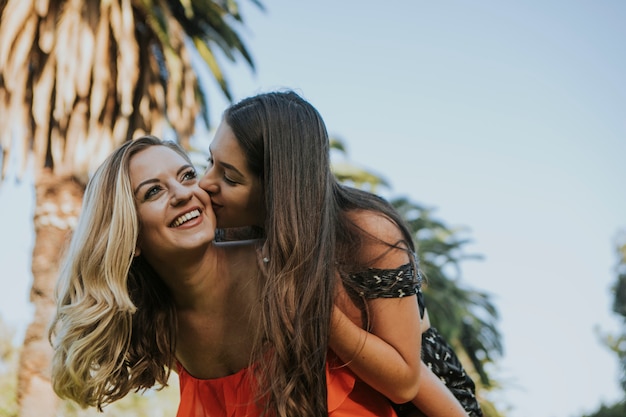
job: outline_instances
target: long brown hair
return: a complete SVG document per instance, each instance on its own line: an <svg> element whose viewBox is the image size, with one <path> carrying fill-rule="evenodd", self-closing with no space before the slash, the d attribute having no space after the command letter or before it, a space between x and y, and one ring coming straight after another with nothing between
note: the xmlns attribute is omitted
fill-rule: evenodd
<svg viewBox="0 0 626 417"><path fill-rule="evenodd" d="M339 184L331 172L329 140L323 119L313 106L293 91L263 93L243 100L224 111L224 120L232 130L246 157L249 170L263 181L266 216L264 228L268 258L264 305L265 336L271 348L268 361L258 368L262 386L270 395L270 406L278 411L279 416L321 416L327 414L325 374L323 364L327 354L330 316L337 272L348 290L356 287L350 273L368 266L355 262L355 256L365 239L377 239L355 225L346 213L352 210L369 210L383 215L399 228L403 239L388 246L414 252L414 246L410 231L397 211L385 200L371 193ZM367 307L364 300L355 300L365 315Z"/></svg>
<svg viewBox="0 0 626 417"><path fill-rule="evenodd" d="M333 226L337 219L336 205L333 201L333 177L329 170L319 170L319 164L329 165L329 142L325 124L316 109L294 92L271 92L248 98L227 109L224 114L224 120L231 128L247 156L251 171L263 179L265 206L268 213L264 227L266 236L266 277L263 293L263 317L264 335L269 347L257 368L262 394L268 397L268 408L281 417L293 416L316 417L327 415L327 396L325 365L328 346L330 316L333 302L335 237Z"/></svg>

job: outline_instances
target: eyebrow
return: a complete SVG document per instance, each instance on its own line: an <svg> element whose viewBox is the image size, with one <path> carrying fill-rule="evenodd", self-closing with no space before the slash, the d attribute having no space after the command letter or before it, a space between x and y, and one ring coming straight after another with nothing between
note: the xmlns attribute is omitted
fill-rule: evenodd
<svg viewBox="0 0 626 417"><path fill-rule="evenodd" d="M136 187L134 191L134 195L136 196L139 191L143 186L154 183L158 183L160 179L154 178L153 179L149 179L142 182ZM177 177L180 173L189 168L193 168L193 166L192 165L186 164L179 168L176 173Z"/></svg>
<svg viewBox="0 0 626 417"><path fill-rule="evenodd" d="M234 166L228 163L221 161L219 161L219 165L220 165L225 168L235 171L240 177L245 178L244 174L243 174ZM210 151L212 156L213 154L210 146L209 149L209 153Z"/></svg>
<svg viewBox="0 0 626 417"><path fill-rule="evenodd" d="M235 171L240 177L245 178L245 176L236 168L232 165L228 163L222 162L220 162L220 166L221 165L225 168Z"/></svg>

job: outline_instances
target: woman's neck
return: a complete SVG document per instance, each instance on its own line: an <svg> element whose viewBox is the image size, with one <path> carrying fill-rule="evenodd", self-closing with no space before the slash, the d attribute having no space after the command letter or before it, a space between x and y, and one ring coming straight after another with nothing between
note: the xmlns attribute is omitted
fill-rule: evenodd
<svg viewBox="0 0 626 417"><path fill-rule="evenodd" d="M184 290L175 290L175 301L177 306L178 328L177 358L192 375L202 378L213 378L230 374L249 365L259 329L258 314L260 305L259 272L257 260L258 245L253 242L232 243L215 246L211 263L197 265L192 269L186 271Z"/></svg>
<svg viewBox="0 0 626 417"><path fill-rule="evenodd" d="M202 301L207 298L212 298L212 294L218 292L218 286L214 285L220 275L220 269L226 256L221 249L212 243L201 249L193 250L183 250L153 259L147 260L172 293L177 308L197 308Z"/></svg>

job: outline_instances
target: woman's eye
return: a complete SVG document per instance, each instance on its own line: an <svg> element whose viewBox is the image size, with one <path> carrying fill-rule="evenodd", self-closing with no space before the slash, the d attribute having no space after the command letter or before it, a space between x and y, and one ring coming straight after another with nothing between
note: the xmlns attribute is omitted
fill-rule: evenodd
<svg viewBox="0 0 626 417"><path fill-rule="evenodd" d="M225 175L224 174L224 178L223 176L225 182L230 185L236 185L237 183L237 182L229 178Z"/></svg>
<svg viewBox="0 0 626 417"><path fill-rule="evenodd" d="M188 180L192 180L197 178L197 172L193 169L191 169L183 173L183 178L182 176L183 181Z"/></svg>
<svg viewBox="0 0 626 417"><path fill-rule="evenodd" d="M148 189L144 195L144 200L147 200L153 197L159 193L160 190L161 192L161 187L159 186L153 186Z"/></svg>
<svg viewBox="0 0 626 417"><path fill-rule="evenodd" d="M213 165L214 161L212 156L209 156L207 159L207 167L211 167Z"/></svg>

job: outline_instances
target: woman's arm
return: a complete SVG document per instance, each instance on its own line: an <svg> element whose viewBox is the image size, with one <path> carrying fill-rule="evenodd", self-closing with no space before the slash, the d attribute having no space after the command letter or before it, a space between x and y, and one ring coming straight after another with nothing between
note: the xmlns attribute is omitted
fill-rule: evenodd
<svg viewBox="0 0 626 417"><path fill-rule="evenodd" d="M444 383L430 370L426 364L422 362L421 367L419 390L417 396L411 401L415 406L428 417L467 417L468 415L463 407Z"/></svg>
<svg viewBox="0 0 626 417"><path fill-rule="evenodd" d="M421 344L420 317L418 303L414 295L397 298L375 298L367 301L369 332L363 329L361 312L350 300L343 286L340 284L332 317L330 347L351 369L358 377L394 402L400 404L410 401L429 417L466 417L467 413L445 385L421 360ZM406 249L393 246L403 239L398 227L382 215L370 212L352 212L352 220L364 232L365 238L359 254L355 255L355 263L382 269L394 269L409 262L411 258Z"/></svg>
<svg viewBox="0 0 626 417"><path fill-rule="evenodd" d="M347 364L354 373L366 383L396 403L410 402L417 394L419 381L421 336L419 332L419 316L415 312L418 306L414 296L401 299L387 299L370 308L372 319L372 334L357 325L336 305L331 320L331 333L329 345L341 360Z"/></svg>
<svg viewBox="0 0 626 417"><path fill-rule="evenodd" d="M399 403L411 401L417 394L419 381L421 336L418 304L415 295L410 295L400 298L383 298L368 300L365 313L354 304L341 283L339 283L331 325L330 347L351 369L358 377L393 401ZM411 262L411 256L405 245L396 246L404 240L398 226L381 213L361 210L356 210L347 214L362 236L358 253L349 254L352 258L346 262L365 269L369 268L393 269ZM367 317L363 324L363 312Z"/></svg>

